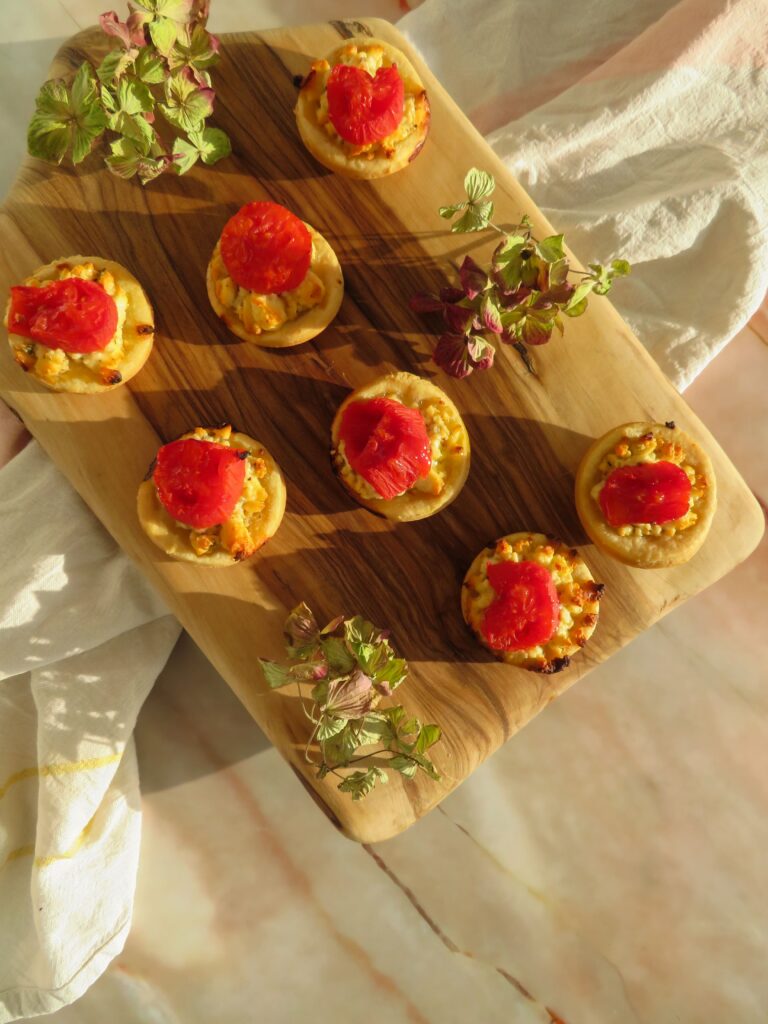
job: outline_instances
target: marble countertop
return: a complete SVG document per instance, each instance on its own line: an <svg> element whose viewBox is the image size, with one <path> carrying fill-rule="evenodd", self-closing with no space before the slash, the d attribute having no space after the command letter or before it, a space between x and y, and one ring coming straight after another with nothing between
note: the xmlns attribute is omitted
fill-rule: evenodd
<svg viewBox="0 0 768 1024"><path fill-rule="evenodd" d="M674 612L568 692L501 749L434 812L403 835L375 847L357 846L337 835L238 702L185 636L142 710L136 734L143 790L144 832L133 927L124 952L81 1000L49 1017L58 1024L164 1024L333 1023L347 1017L383 1024L526 1024L536 1022L570 1024L751 1024L768 1019L768 771L768 674L756 610L768 604L768 542L732 574ZM685 394L765 504L768 500L766 316L762 313L731 343ZM104 0L5 0L0 16L0 83L20 100L1 109L0 192L6 188L23 151L23 131L34 94L61 39L94 21ZM221 0L214 4L214 31L309 19L304 3ZM397 0L334 4L336 14L398 16Z"/></svg>

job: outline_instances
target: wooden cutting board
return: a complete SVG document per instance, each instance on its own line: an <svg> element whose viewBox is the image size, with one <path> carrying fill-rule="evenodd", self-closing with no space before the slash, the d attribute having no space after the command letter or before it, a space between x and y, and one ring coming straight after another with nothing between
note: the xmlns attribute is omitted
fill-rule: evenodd
<svg viewBox="0 0 768 1024"><path fill-rule="evenodd" d="M493 240L450 234L436 207L461 196L465 171L474 164L495 174L498 221L515 222L526 211L540 237L552 228L398 32L384 21L367 20L224 36L222 62L215 70L216 122L232 136L235 156L212 169L197 168L184 178L165 176L146 187L112 177L94 154L76 171L27 159L1 212L0 293L45 262L79 252L113 257L137 273L154 303L159 331L154 354L132 383L104 396L65 396L44 391L13 365L7 345L0 345L0 391L122 547L137 563L335 823L354 840L376 841L398 833L430 809L551 700L677 605L724 575L752 551L762 534L763 516L744 482L706 428L674 390L607 300L595 297L586 316L567 323L565 337L535 351L538 378L528 376L513 351L503 351L492 371L458 383L435 370L429 356L437 327L407 310L406 298L417 290L434 289L454 274L450 264L468 250L485 255ZM584 556L607 589L596 634L565 672L548 678L501 665L481 651L462 622L458 594L465 570L482 545L508 532L529 528L559 535L571 544L587 545L572 503L573 472L591 439L624 420L673 420L695 436L711 454L718 480L719 510L704 548L685 567L653 572L627 569L585 545ZM308 726L293 692L266 692L255 659L282 655L281 627L288 608L304 599L322 619L359 612L393 631L395 643L410 662L411 677L397 695L412 713L443 726L444 737L434 754L444 781L394 779L358 804L337 791L331 778L318 782L302 757ZM256 558L229 570L205 570L166 559L143 535L135 515L135 492L158 446L195 425L229 421L261 440L281 463L288 483L288 511L280 532ZM330 473L329 423L348 390L396 368L433 377L460 406L472 439L473 463L468 485L450 509L426 521L395 526L350 503ZM244 203L268 197L297 211L332 241L344 269L347 293L338 319L318 340L294 350L270 351L248 346L230 336L208 306L204 282L205 265L226 219ZM298 76L343 37L361 32L377 34L405 50L421 73L432 103L432 131L424 151L411 167L389 179L371 183L342 180L316 164L299 143L292 113ZM95 29L77 36L61 49L54 74L70 74L83 57L103 53L103 36Z"/></svg>

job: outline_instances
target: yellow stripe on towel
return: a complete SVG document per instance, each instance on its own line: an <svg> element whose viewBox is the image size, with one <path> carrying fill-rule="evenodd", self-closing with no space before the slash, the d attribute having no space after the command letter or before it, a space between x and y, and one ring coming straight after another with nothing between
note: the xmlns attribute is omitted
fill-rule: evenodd
<svg viewBox="0 0 768 1024"><path fill-rule="evenodd" d="M72 858L82 847L94 823L96 814L90 820L77 837L71 847L64 852L34 859L34 866L39 868L48 866L58 861ZM0 867L4 867L9 863L22 857L33 855L36 847L32 844L14 849L9 853Z"/></svg>
<svg viewBox="0 0 768 1024"><path fill-rule="evenodd" d="M4 797L8 790L15 784L30 778L62 775L95 769L119 761L122 756L122 752L74 762L64 762L26 768L10 775L0 789L0 800Z"/></svg>

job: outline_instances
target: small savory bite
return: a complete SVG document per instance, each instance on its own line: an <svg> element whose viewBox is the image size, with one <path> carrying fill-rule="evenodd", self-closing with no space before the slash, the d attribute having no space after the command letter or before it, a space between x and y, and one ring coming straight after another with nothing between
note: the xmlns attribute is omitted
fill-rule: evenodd
<svg viewBox="0 0 768 1024"><path fill-rule="evenodd" d="M142 367L151 353L154 339L154 317L152 308L140 284L128 270L116 262L98 257L74 256L53 262L38 269L19 286L12 287L4 319L14 360L43 385L55 391L77 393L97 393L111 390L133 377Z"/></svg>
<svg viewBox="0 0 768 1024"><path fill-rule="evenodd" d="M387 176L407 166L422 149L430 127L430 108L425 88L412 64L400 50L378 39L358 37L345 42L326 58L314 62L301 87L295 109L299 133L306 147L319 162L334 171L353 178L370 179Z"/></svg>
<svg viewBox="0 0 768 1024"><path fill-rule="evenodd" d="M568 666L571 656L585 645L596 627L604 585L597 583L577 551L544 534L519 532L504 537L480 552L471 565L463 582L461 600L463 616L481 644L506 663L546 674L558 672Z"/></svg>
<svg viewBox="0 0 768 1024"><path fill-rule="evenodd" d="M268 201L257 201L242 207L227 223L215 247L207 269L207 292L214 311L238 337L264 347L288 347L304 343L322 332L334 318L341 304L344 290L343 277L336 254L322 235L282 206Z"/></svg>
<svg viewBox="0 0 768 1024"><path fill-rule="evenodd" d="M333 421L331 458L334 470L345 489L362 505L370 510L395 521L411 521L426 518L440 511L458 496L467 478L470 462L469 436L457 408L444 392L430 382L405 371L384 376L352 393L341 405Z"/></svg>
<svg viewBox="0 0 768 1024"><path fill-rule="evenodd" d="M138 514L142 527L153 542L171 557L208 566L232 565L249 557L277 532L285 511L286 492L282 473L269 452L249 435L233 432L231 425L218 428L199 427L159 449L147 479L140 485L138 493Z"/></svg>
<svg viewBox="0 0 768 1024"><path fill-rule="evenodd" d="M709 530L716 507L716 482L709 457L688 435L670 421L665 424L638 422L621 425L595 441L585 454L576 474L576 508L585 530L596 545L624 563L641 568L662 568L684 563L699 549Z"/></svg>

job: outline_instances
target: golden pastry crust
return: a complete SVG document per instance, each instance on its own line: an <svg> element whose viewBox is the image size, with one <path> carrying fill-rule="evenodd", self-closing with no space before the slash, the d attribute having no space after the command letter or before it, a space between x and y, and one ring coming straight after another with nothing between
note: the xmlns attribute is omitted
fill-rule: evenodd
<svg viewBox="0 0 768 1024"><path fill-rule="evenodd" d="M324 59L314 62L300 89L295 110L298 129L305 146L320 163L339 174L358 179L372 179L387 176L406 167L421 151L430 129L430 108L425 88L416 70L403 52L380 39L359 36L346 41ZM400 125L393 134L369 147L355 146L339 137L327 117L327 105L324 101L327 76L334 65L340 63L355 63L359 53L373 54L375 63L385 66L396 65L405 86L405 112Z"/></svg>
<svg viewBox="0 0 768 1024"><path fill-rule="evenodd" d="M340 406L333 421L331 457L333 469L341 483L357 502L373 512L395 521L405 522L427 518L442 510L458 496L468 476L470 464L470 443L467 431L458 409L442 390L430 382L405 371L384 376L352 392ZM394 399L411 408L418 408L424 417L432 449L433 460L430 475L403 494L388 500L378 497L371 487L351 469L343 451L343 445L339 438L341 422L344 411L351 402L383 396Z"/></svg>
<svg viewBox="0 0 768 1024"><path fill-rule="evenodd" d="M519 532L505 536L479 553L466 573L461 592L461 606L464 619L480 643L502 662L546 674L557 673L569 665L571 656L585 646L597 626L600 599L604 591L604 585L595 582L590 571L576 550L555 539L539 533ZM489 646L482 632L484 614L495 595L487 576L487 565L504 561L535 561L550 570L560 601L560 621L554 634L546 644L528 650L516 651L498 651Z"/></svg>
<svg viewBox="0 0 768 1024"><path fill-rule="evenodd" d="M286 489L281 470L267 450L254 439L242 433L232 432L231 427L217 428L198 428L182 436L216 441L249 451L249 470L243 495L230 520L219 526L197 531L173 519L159 500L151 475L139 486L137 498L138 518L148 537L164 552L174 558L203 566L220 567L236 564L251 556L275 534L281 523L285 511ZM245 495L252 475L258 478L257 492L264 506L255 514L249 512ZM266 492L266 500L260 492Z"/></svg>
<svg viewBox="0 0 768 1024"><path fill-rule="evenodd" d="M595 441L584 455L576 473L575 498L578 515L589 537L601 549L626 564L641 568L665 568L687 562L703 544L710 527L717 505L715 476L709 457L691 437L673 424L634 422L618 426ZM599 487L612 469L621 465L670 460L683 467L692 484L689 512L677 522L655 526L648 524L614 528L605 521L598 499Z"/></svg>
<svg viewBox="0 0 768 1024"><path fill-rule="evenodd" d="M236 316L232 307L224 304L217 293L221 280L221 270L227 276L220 255L220 242L217 243L207 268L206 281L208 296L213 309L225 323L231 332L243 340L263 347L274 348L289 347L305 343L318 335L332 322L342 303L344 292L343 274L336 254L326 239L310 225L305 223L312 238L312 259L310 270L321 281L324 291L320 302L272 330L250 331L240 318ZM232 282L236 293L238 286Z"/></svg>
<svg viewBox="0 0 768 1024"><path fill-rule="evenodd" d="M131 379L142 367L151 353L154 340L154 313L144 290L133 274L117 262L99 257L75 256L56 260L36 270L24 283L38 282L45 283L60 279L62 273L92 267L103 280L110 274L119 295L120 288L126 295L125 315L121 325L122 345L118 357L112 358L105 352L105 366L92 368L81 359L74 359L68 354L36 344L30 339L9 333L9 341L15 361L26 371L47 388L59 392L91 394L112 390ZM97 353L88 353L88 362L96 362ZM54 373L58 366L66 367L62 372ZM4 321L7 326L9 300Z"/></svg>

